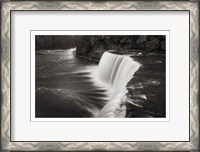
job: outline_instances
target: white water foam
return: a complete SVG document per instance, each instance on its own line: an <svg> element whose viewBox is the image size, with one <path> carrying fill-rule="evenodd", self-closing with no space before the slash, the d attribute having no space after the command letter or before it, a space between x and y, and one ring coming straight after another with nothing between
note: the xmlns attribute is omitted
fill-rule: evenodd
<svg viewBox="0 0 200 152"><path fill-rule="evenodd" d="M94 84L99 87L99 89L107 90L105 93L107 96L108 103L100 110L95 109L91 110L94 116L94 117L98 117L107 118L105 117L116 118L125 117L126 112L126 108L124 103L128 100L126 94L128 91L126 87L127 83L133 78L134 73L138 70L141 65L130 57L126 55L117 55L112 53L106 52L105 51L101 58L98 66L96 65L92 65L83 67L75 72L73 73L76 73L87 72L91 78Z"/></svg>
<svg viewBox="0 0 200 152"><path fill-rule="evenodd" d="M126 86L128 82L132 79L135 72L139 69L140 65L139 63L135 61L131 58L127 56L113 54L108 52L105 52L102 56L97 71L98 79L108 87L109 87L110 97L110 98L107 104L97 113L95 117L125 117L126 112L126 108L124 104L126 100L127 96L126 97L127 90Z"/></svg>

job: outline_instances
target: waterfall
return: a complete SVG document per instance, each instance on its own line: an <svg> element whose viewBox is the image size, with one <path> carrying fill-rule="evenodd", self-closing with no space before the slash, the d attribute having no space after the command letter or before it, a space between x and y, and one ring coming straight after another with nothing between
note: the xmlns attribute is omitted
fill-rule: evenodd
<svg viewBox="0 0 200 152"><path fill-rule="evenodd" d="M132 79L135 72L139 69L140 65L139 63L135 61L131 58L127 56L122 55L118 55L107 52L104 52L104 53L101 58L99 64L97 71L98 79L103 83L109 88L110 94L109 100L105 106L97 113L96 117L125 117L126 111L125 105L123 104L126 100L126 96L127 90L126 86L128 82Z"/></svg>

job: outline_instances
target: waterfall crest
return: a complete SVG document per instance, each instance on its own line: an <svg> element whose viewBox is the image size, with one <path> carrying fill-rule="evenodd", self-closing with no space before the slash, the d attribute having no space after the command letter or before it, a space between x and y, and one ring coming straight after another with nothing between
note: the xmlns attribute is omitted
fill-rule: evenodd
<svg viewBox="0 0 200 152"><path fill-rule="evenodd" d="M127 91L126 86L128 82L132 79L135 72L139 69L140 65L139 63L135 61L131 58L127 56L122 55L118 55L107 52L106 53L105 51L100 60L98 68L97 73L99 80L107 86L110 90L110 99L106 105L97 113L96 117L125 117L126 109L124 105L123 104L126 100L126 95Z"/></svg>

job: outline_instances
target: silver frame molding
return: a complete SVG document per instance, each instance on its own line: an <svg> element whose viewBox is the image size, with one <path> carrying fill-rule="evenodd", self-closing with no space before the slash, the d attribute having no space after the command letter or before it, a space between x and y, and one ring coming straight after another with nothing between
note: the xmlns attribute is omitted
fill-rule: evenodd
<svg viewBox="0 0 200 152"><path fill-rule="evenodd" d="M200 150L199 147L199 2L197 1L171 1L167 2L161 1L152 2L136 1L104 1L100 2L90 1L57 1L52 2L42 1L1 1L1 46L2 50L1 55L1 102L1 148L0 150L62 150L66 150L73 151L71 150L84 151L98 150L115 151L113 150L122 151L143 151L147 150L156 151L196 151ZM10 34L11 14L11 10L181 10L190 11L190 141L188 142L12 142L10 133L10 96L11 92L10 83L10 55L11 51L10 49L11 39Z"/></svg>

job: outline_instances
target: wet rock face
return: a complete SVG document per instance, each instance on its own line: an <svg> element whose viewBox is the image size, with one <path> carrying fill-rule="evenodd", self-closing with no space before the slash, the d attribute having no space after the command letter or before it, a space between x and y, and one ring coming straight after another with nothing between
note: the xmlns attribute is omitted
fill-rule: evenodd
<svg viewBox="0 0 200 152"><path fill-rule="evenodd" d="M137 44L139 48L140 48L147 52L163 52L164 54L165 50L165 36L140 36L137 40Z"/></svg>
<svg viewBox="0 0 200 152"><path fill-rule="evenodd" d="M76 42L75 40L75 44L78 54L80 55L84 55L90 53L92 49L91 40L90 42L90 37L86 36L82 36L84 37L77 37Z"/></svg>
<svg viewBox="0 0 200 152"><path fill-rule="evenodd" d="M77 51L76 51L78 55L86 55L89 57L93 58L100 59L100 58L104 51L111 50L116 50L117 53L122 53L122 54L128 51L141 51L145 54L146 53L152 53L152 52L156 53L160 53L164 54L165 52L165 36L149 36L143 35L145 36L91 36L85 37L85 36L77 38L78 43L76 44L77 48Z"/></svg>
<svg viewBox="0 0 200 152"><path fill-rule="evenodd" d="M84 37L80 37L78 41L81 40L83 42L82 44L90 46L90 49L88 53L95 52L103 53L106 50L116 50L121 52L122 51L125 49L135 49L137 48L136 39L139 36L132 37L134 36L92 36L88 37L82 36ZM83 52L85 52L84 48L81 48L84 46L80 45L78 45L82 43L79 43L77 46L77 52L81 54Z"/></svg>
<svg viewBox="0 0 200 152"><path fill-rule="evenodd" d="M150 52L159 53L165 53L165 46L166 41L165 40L165 36L151 35L136 35L132 36L112 35L105 35L84 36L80 36L76 35L78 36L36 36L36 50L47 49L66 49L74 47L78 48L77 49L77 55L87 55L87 56L99 59L103 53L104 51L111 50L115 50L119 53L121 53L129 51L133 51L133 50L137 52L137 50L141 51L144 53L152 53Z"/></svg>

